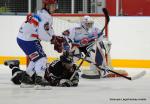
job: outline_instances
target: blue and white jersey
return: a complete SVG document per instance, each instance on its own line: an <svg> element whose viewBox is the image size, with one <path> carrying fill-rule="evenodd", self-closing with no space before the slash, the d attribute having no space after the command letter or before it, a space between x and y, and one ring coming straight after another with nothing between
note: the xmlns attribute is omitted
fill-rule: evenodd
<svg viewBox="0 0 150 104"><path fill-rule="evenodd" d="M65 31L63 34L65 35L65 37L69 39L70 41L71 39L72 45L79 47L82 47L87 46L90 42L95 41L95 39L99 38L101 36L100 31L101 33L100 29L96 28L98 27L93 27L88 30L87 30L81 26L78 26L74 27Z"/></svg>
<svg viewBox="0 0 150 104"><path fill-rule="evenodd" d="M37 11L37 14L33 14L31 20L27 22L24 22L21 26L19 30L18 36L17 37L22 40L27 41L32 41L40 39L41 40L46 41L50 41L52 39L52 35L54 35L54 31L52 27L52 21L53 21L51 16L46 10L42 9L42 10Z"/></svg>

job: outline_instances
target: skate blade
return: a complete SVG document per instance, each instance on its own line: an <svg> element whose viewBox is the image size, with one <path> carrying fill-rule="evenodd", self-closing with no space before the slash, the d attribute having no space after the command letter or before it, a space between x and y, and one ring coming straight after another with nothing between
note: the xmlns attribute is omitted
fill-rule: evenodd
<svg viewBox="0 0 150 104"><path fill-rule="evenodd" d="M21 83L20 87L23 88L32 88L36 85L33 85Z"/></svg>
<svg viewBox="0 0 150 104"><path fill-rule="evenodd" d="M51 90L53 88L50 86L45 86L37 85L33 88L35 88L35 90Z"/></svg>

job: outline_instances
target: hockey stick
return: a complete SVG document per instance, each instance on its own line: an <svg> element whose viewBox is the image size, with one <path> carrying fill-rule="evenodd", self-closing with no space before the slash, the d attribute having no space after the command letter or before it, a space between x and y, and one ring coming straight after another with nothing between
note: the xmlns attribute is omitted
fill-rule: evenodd
<svg viewBox="0 0 150 104"><path fill-rule="evenodd" d="M108 69L109 72L111 72L122 77L129 80L135 80L140 78L143 77L146 74L146 71L143 71L131 77L129 77L122 74L121 74L109 69ZM91 63L94 64L97 68L99 68L97 69L99 72L101 70L105 71L105 69L104 70L102 66L99 66L99 65L89 60L85 60L85 61L87 61L88 63ZM80 58L84 60L84 58ZM76 55L73 56L77 57ZM79 58L79 57L78 57ZM98 69L99 69L99 70Z"/></svg>
<svg viewBox="0 0 150 104"><path fill-rule="evenodd" d="M80 59L82 60L78 67L77 67L75 71L71 77L70 80L72 80L76 73L80 71L79 69L85 60L88 56L88 53L86 53L84 57L85 58L81 58L83 59L79 58ZM93 51L91 47L95 44L93 41L92 44L91 42L87 48L86 46L86 51L88 52ZM81 55L79 54L75 54L79 56ZM73 54L72 57L74 56Z"/></svg>
<svg viewBox="0 0 150 104"><path fill-rule="evenodd" d="M79 65L76 69L75 71L70 78L70 80L72 80L76 73L79 72L79 69L85 60L87 56L86 54L84 58L82 58L82 60Z"/></svg>
<svg viewBox="0 0 150 104"><path fill-rule="evenodd" d="M101 33L102 34L107 26L108 26L108 24L110 20L109 14L107 9L105 8L101 9L103 10L104 15L106 19L105 26L102 28Z"/></svg>
<svg viewBox="0 0 150 104"><path fill-rule="evenodd" d="M124 75L116 72L112 70L108 69L108 71L120 76L126 79L130 80L134 80L138 79L142 77L146 74L146 71L143 71L134 76L130 77ZM94 64L99 70L100 68L99 72L101 70L105 71L106 70L96 64Z"/></svg>

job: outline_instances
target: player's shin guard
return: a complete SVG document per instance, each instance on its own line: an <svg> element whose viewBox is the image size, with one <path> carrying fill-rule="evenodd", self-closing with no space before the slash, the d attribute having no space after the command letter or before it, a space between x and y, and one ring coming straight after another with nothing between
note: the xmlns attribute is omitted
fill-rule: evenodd
<svg viewBox="0 0 150 104"><path fill-rule="evenodd" d="M35 66L35 62L31 61L30 62L28 65L27 70L26 68L26 73L30 76L31 76L36 72L33 70Z"/></svg>
<svg viewBox="0 0 150 104"><path fill-rule="evenodd" d="M47 61L46 57L44 57L36 61L35 66L36 75L35 78L35 84L37 85L46 86L51 84L45 80L44 77L45 72L46 68L46 61Z"/></svg>
<svg viewBox="0 0 150 104"><path fill-rule="evenodd" d="M35 62L35 68L34 69L37 75L37 76L41 76L43 79L45 72L46 68L46 64L47 60L46 57L43 57L41 58Z"/></svg>

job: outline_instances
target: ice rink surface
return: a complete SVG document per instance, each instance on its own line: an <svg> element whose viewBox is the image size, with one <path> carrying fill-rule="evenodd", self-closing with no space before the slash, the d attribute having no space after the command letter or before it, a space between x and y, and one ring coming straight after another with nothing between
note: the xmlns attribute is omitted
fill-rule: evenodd
<svg viewBox="0 0 150 104"><path fill-rule="evenodd" d="M19 88L21 87L13 84L12 84L10 80L11 76L11 71L8 67L1 65L0 66L0 104L150 104L150 69L146 69L146 73L147 72L145 76L139 79L132 81L127 80L123 78L107 78L92 80L84 79L80 79L80 82L78 87L70 88L52 87L52 90L36 90L33 88ZM140 72L145 69L125 69L128 71L129 75L130 76L134 75ZM24 68L24 65L20 67Z"/></svg>

